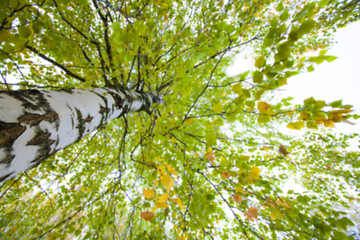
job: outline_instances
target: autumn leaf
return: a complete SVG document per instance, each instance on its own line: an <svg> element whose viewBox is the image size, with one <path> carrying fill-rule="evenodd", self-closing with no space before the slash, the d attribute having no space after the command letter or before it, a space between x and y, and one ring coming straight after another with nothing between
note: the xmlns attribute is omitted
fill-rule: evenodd
<svg viewBox="0 0 360 240"><path fill-rule="evenodd" d="M229 178L231 176L230 173L226 172L222 172L221 175L222 178Z"/></svg>
<svg viewBox="0 0 360 240"><path fill-rule="evenodd" d="M231 195L231 196L236 203L241 204L242 200L242 199L241 195L237 194L235 194Z"/></svg>
<svg viewBox="0 0 360 240"><path fill-rule="evenodd" d="M170 180L171 176L167 174L163 174L165 175L160 176L160 181L163 186L166 187L168 183Z"/></svg>
<svg viewBox="0 0 360 240"><path fill-rule="evenodd" d="M156 157L155 156L155 160L161 162L164 160L165 159L163 159Z"/></svg>
<svg viewBox="0 0 360 240"><path fill-rule="evenodd" d="M155 207L158 208L168 208L168 204L163 202L155 202Z"/></svg>
<svg viewBox="0 0 360 240"><path fill-rule="evenodd" d="M215 164L214 159L215 161L215 156L213 151L212 150L208 152L207 152L204 157L209 160L210 160L213 165Z"/></svg>
<svg viewBox="0 0 360 240"><path fill-rule="evenodd" d="M274 220L278 219L277 218L277 217L274 213L270 213L269 216Z"/></svg>
<svg viewBox="0 0 360 240"><path fill-rule="evenodd" d="M309 111L302 111L300 114L299 118L302 120L307 120L311 118L311 115Z"/></svg>
<svg viewBox="0 0 360 240"><path fill-rule="evenodd" d="M158 166L157 169L158 173L159 171L160 178L164 176L165 174L165 170L163 166Z"/></svg>
<svg viewBox="0 0 360 240"><path fill-rule="evenodd" d="M238 193L242 193L243 195L244 191L243 188L240 186L235 186L235 191Z"/></svg>
<svg viewBox="0 0 360 240"><path fill-rule="evenodd" d="M258 101L257 107L260 113L261 114L265 114L271 105L263 101L259 102Z"/></svg>
<svg viewBox="0 0 360 240"><path fill-rule="evenodd" d="M253 180L258 180L260 178L260 174L261 170L256 166L253 166L250 171L250 175L249 178Z"/></svg>
<svg viewBox="0 0 360 240"><path fill-rule="evenodd" d="M174 179L170 177L170 178L165 187L166 187L166 192L169 192L173 186L174 184Z"/></svg>
<svg viewBox="0 0 360 240"><path fill-rule="evenodd" d="M148 189L143 191L143 195L144 195L146 199L150 199L154 197L155 191L151 189Z"/></svg>
<svg viewBox="0 0 360 240"><path fill-rule="evenodd" d="M258 219L258 209L254 207L250 207L249 210L244 213L244 214L246 217L248 219L252 221L255 219Z"/></svg>
<svg viewBox="0 0 360 240"><path fill-rule="evenodd" d="M157 201L161 203L163 203L167 201L169 197L169 195L170 194L166 193L162 195L161 195L158 199Z"/></svg>
<svg viewBox="0 0 360 240"><path fill-rule="evenodd" d="M190 118L185 120L185 124L188 126L190 126L195 119L194 118Z"/></svg>
<svg viewBox="0 0 360 240"><path fill-rule="evenodd" d="M150 211L145 211L147 212L142 212L140 213L140 217L147 221L149 221L154 217L154 213Z"/></svg>
<svg viewBox="0 0 360 240"><path fill-rule="evenodd" d="M180 198L170 198L169 200L172 202L176 202L180 208L180 209L184 210L185 209Z"/></svg>
<svg viewBox="0 0 360 240"><path fill-rule="evenodd" d="M173 168L172 165L168 164L164 164L167 168L169 173L170 173L176 176L178 175Z"/></svg>
<svg viewBox="0 0 360 240"><path fill-rule="evenodd" d="M325 120L324 123L325 128L326 127L330 127L331 128L335 127L335 126L332 120Z"/></svg>
<svg viewBox="0 0 360 240"><path fill-rule="evenodd" d="M289 152L288 152L284 145L280 145L279 150L279 152L284 156L286 156L291 153Z"/></svg>
<svg viewBox="0 0 360 240"><path fill-rule="evenodd" d="M282 206L286 208L290 208L290 205L287 203L281 200L277 200L275 203L279 206Z"/></svg>

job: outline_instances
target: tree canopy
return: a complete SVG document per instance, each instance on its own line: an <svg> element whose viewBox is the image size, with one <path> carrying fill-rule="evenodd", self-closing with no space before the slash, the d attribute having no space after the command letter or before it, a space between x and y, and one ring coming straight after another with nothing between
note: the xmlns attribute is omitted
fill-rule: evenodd
<svg viewBox="0 0 360 240"><path fill-rule="evenodd" d="M344 104L341 100L329 103L309 97L303 104L294 106L289 99L278 99L278 90L293 76L306 71L313 71L317 64L333 61L337 58L326 54L333 43L332 36L337 29L360 19L360 5L358 0L290 0L286 1L274 0L208 0L196 1L156 0L126 1L104 0L2 0L0 4L0 58L2 82L0 86L1 91L14 91L22 89L118 88L160 94L164 103L155 105L150 111L130 113L107 124L43 162L38 166L2 183L0 199L0 236L5 239L70 239L74 237L83 239L353 239L345 234L353 223L340 208L347 209L350 203L359 201L359 195L349 190L350 186L359 186L360 172L360 152L349 149L350 141L360 138L357 134L337 135L327 129L360 116L352 113L352 106ZM254 67L236 76L230 76L227 71L237 54L245 48L251 49ZM301 137L290 135L287 129L304 131ZM301 189L288 186L294 180Z"/></svg>

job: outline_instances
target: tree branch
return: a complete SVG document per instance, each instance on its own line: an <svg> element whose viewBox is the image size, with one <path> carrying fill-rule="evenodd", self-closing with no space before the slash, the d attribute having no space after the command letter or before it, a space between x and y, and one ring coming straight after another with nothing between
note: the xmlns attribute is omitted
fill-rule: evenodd
<svg viewBox="0 0 360 240"><path fill-rule="evenodd" d="M38 51L38 50L30 46L26 45L25 46L25 47L43 59L49 62L63 70L64 72L70 76L75 78L81 81L81 82L85 82L86 80L82 77L81 77L76 74L72 72L64 66L55 61L56 60L51 59Z"/></svg>

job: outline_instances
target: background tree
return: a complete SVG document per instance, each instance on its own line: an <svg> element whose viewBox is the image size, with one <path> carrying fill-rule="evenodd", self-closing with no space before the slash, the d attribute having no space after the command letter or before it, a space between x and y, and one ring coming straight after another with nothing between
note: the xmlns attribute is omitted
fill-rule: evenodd
<svg viewBox="0 0 360 240"><path fill-rule="evenodd" d="M323 131L321 126L330 127L357 115L351 115L351 107L339 101L329 103L311 98L305 100L303 106L292 106L288 99L271 100L278 88L286 84L288 78L325 61L333 61L335 57L326 55L333 31L359 18L359 1L277 1L273 0L241 1L106 1L12 0L0 2L2 83L1 87L5 92L20 89L45 89L98 88L126 89L163 95L164 102L147 112L130 113L111 122L42 163L37 167L3 183L1 197L1 237L10 239L23 238L77 238L154 239L190 239L209 238L275 239L346 238L346 228L353 223L334 207L335 202L347 208L348 201L358 201L358 196L352 196L344 186L359 184L359 152L347 151L348 141L357 135L337 137ZM254 49L254 69L232 77L227 75L226 70L235 55L245 47ZM284 123L289 129L321 128L297 140L280 132ZM284 191L283 185L296 177L307 191ZM9 75L17 78L16 83L10 81ZM314 49L316 54L304 54Z"/></svg>

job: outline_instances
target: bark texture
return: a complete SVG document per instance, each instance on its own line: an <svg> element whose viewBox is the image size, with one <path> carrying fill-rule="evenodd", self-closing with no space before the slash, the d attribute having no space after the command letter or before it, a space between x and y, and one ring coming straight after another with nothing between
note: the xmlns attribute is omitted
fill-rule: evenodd
<svg viewBox="0 0 360 240"><path fill-rule="evenodd" d="M0 182L10 178L20 173L37 165L50 156L60 150L76 142L89 133L113 119L121 116L128 112L134 111L149 110L152 104L161 101L160 97L153 94L106 88L96 88L94 89L78 89L54 91L47 91L31 90L8 92L0 92Z"/></svg>

